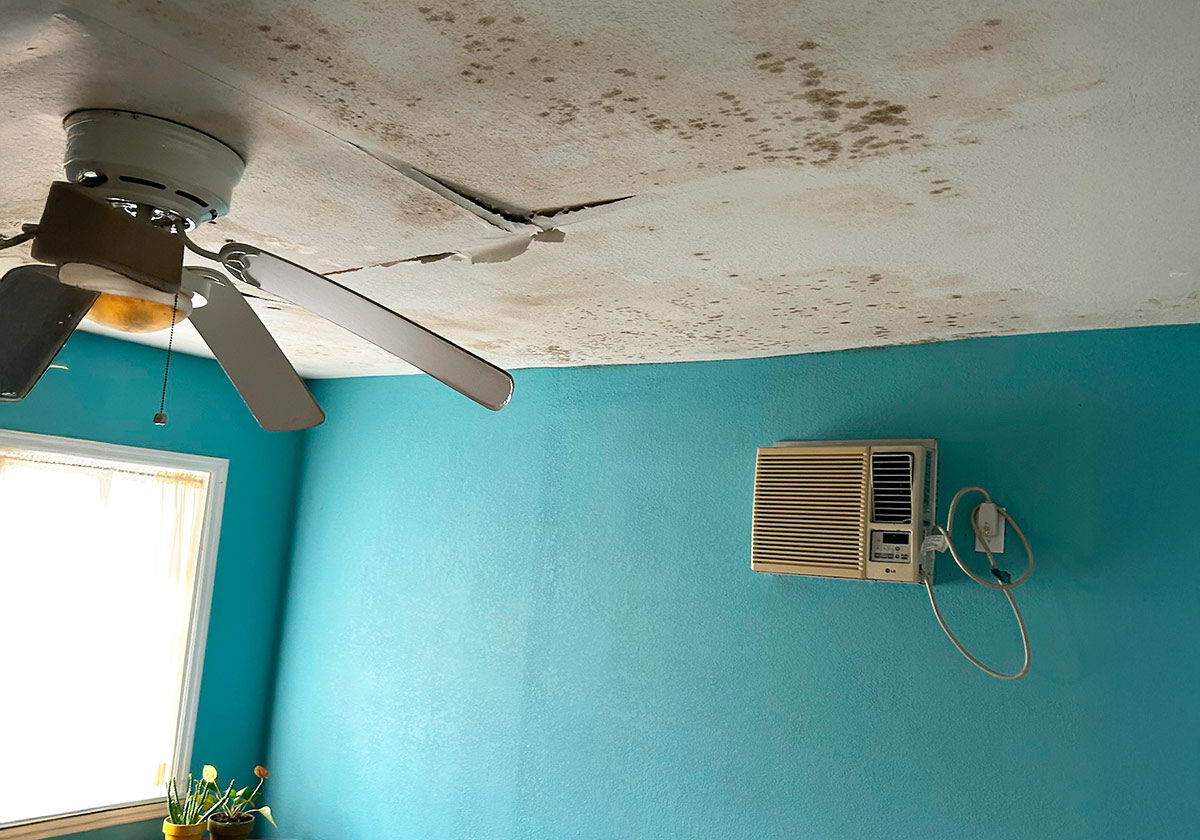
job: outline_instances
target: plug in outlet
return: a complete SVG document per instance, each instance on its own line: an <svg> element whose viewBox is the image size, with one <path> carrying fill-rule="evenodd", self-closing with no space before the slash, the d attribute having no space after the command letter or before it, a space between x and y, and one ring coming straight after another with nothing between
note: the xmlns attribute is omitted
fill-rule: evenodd
<svg viewBox="0 0 1200 840"><path fill-rule="evenodd" d="M995 504L991 502L983 502L978 507L975 513L976 520L979 526L979 533L976 537L976 552L982 552L986 549L980 538L980 534L987 540L987 547L994 554L1001 554L1004 550L1004 542L1006 521Z"/></svg>

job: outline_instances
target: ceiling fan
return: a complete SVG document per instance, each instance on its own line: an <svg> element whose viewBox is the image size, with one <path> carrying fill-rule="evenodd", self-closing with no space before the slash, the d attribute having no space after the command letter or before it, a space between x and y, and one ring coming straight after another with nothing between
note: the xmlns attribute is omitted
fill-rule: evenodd
<svg viewBox="0 0 1200 840"><path fill-rule="evenodd" d="M0 280L0 401L21 400L30 392L83 317L126 332L153 332L189 319L262 427L270 431L298 430L322 423L324 413L273 338L227 275L212 268L182 265L187 250L220 264L231 276L318 314L411 364L491 410L503 409L511 397L514 382L507 372L424 327L330 279L252 245L231 242L215 253L199 247L186 234L198 224L214 221L228 211L232 192L245 167L240 155L219 140L176 122L127 111L83 110L67 116L66 182L53 182L40 222L9 239L0 239L0 249L31 241L31 256L40 263L11 269Z"/></svg>

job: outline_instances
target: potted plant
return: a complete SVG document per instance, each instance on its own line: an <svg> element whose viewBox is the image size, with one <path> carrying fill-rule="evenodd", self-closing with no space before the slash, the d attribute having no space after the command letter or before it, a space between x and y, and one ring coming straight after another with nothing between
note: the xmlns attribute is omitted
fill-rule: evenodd
<svg viewBox="0 0 1200 840"><path fill-rule="evenodd" d="M239 840L248 836L253 829L256 813L261 813L271 824L275 825L271 809L265 805L255 807L255 801L270 772L260 764L253 769L258 781L252 792L249 786L238 789L233 788L236 780L232 780L223 792L218 781L218 773L213 765L205 765L203 769L203 780L206 792L204 803L209 807L207 824L210 836L214 840Z"/></svg>
<svg viewBox="0 0 1200 840"><path fill-rule="evenodd" d="M167 793L168 817L164 819L162 829L165 838L179 838L183 840L199 840L207 826L207 821L211 812L218 804L215 799L210 807L206 807L205 802L207 798L204 784L196 780L189 774L187 787L181 795L174 777L168 780L166 789Z"/></svg>

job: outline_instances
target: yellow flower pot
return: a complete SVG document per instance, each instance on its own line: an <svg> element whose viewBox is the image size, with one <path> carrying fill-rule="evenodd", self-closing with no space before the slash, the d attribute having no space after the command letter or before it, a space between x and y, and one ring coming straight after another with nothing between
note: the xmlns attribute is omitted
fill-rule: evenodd
<svg viewBox="0 0 1200 840"><path fill-rule="evenodd" d="M194 824L190 825L178 825L170 822L169 819L165 819L162 826L164 838L172 838L172 840L200 840L206 828L205 823Z"/></svg>

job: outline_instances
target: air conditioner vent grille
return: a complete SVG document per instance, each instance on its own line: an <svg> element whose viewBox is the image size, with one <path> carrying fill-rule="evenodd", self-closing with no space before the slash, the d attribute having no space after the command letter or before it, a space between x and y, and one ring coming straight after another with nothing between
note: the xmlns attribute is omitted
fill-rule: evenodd
<svg viewBox="0 0 1200 840"><path fill-rule="evenodd" d="M905 452L875 452L871 458L871 481L872 521L879 523L911 524L914 460L913 454Z"/></svg>
<svg viewBox="0 0 1200 840"><path fill-rule="evenodd" d="M866 449L827 449L819 451L778 448L759 450L756 470L752 535L752 559L755 564L794 565L811 573L862 578L865 534L868 465Z"/></svg>

